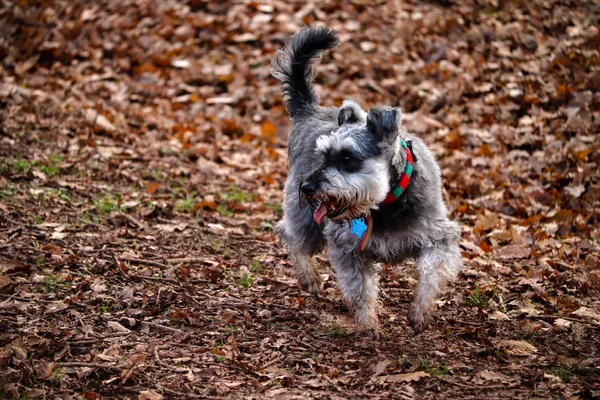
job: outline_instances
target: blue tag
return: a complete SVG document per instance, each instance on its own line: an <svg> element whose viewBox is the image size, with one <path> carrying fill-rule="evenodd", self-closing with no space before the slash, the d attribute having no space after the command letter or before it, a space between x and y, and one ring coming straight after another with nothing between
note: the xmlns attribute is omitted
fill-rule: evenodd
<svg viewBox="0 0 600 400"><path fill-rule="evenodd" d="M364 218L358 218L360 219L355 219L351 221L351 228L350 233L354 234L355 235L360 239L362 239L364 235L368 228L364 220Z"/></svg>

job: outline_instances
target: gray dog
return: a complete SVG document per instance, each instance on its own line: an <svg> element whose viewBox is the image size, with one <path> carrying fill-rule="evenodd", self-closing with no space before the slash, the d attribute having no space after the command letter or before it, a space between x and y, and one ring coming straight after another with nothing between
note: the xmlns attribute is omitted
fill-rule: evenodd
<svg viewBox="0 0 600 400"><path fill-rule="evenodd" d="M419 334L427 324L437 296L447 282L456 276L462 264L458 241L461 233L458 225L447 218L443 199L439 166L423 141L401 129L402 115L400 108L374 107L365 113L357 103L345 101L340 108L322 108L312 82L316 73L313 65L322 52L338 45L339 39L333 30L307 26L292 36L273 61L272 73L281 83L281 90L292 125L289 137L289 176L285 185L284 216L276 230L296 266L299 282L306 291L318 297L321 279L310 258L327 246L329 259L345 298L355 307L358 328L378 334L377 304L378 290L377 262L399 263L408 258L416 258L420 279L409 313L409 320L414 332Z"/></svg>

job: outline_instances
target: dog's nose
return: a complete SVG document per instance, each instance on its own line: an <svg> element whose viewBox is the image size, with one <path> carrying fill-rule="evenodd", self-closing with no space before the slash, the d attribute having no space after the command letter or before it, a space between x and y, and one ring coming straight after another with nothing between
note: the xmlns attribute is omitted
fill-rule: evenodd
<svg viewBox="0 0 600 400"><path fill-rule="evenodd" d="M302 184L301 189L305 196L309 197L313 196L316 192L318 188L316 183L312 182L309 182Z"/></svg>

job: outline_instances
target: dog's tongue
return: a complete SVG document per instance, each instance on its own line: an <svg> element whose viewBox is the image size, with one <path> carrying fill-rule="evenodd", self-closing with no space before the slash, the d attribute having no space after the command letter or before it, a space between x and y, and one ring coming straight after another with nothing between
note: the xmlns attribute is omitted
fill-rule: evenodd
<svg viewBox="0 0 600 400"><path fill-rule="evenodd" d="M322 221L326 215L328 210L326 205L325 202L321 202L323 203L320 203L316 210L314 212L313 217L315 221L317 224L321 224Z"/></svg>

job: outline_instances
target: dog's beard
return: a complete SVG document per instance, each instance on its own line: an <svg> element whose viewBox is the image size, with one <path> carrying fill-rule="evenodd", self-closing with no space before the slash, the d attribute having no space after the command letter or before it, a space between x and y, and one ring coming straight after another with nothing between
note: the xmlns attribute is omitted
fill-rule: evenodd
<svg viewBox="0 0 600 400"><path fill-rule="evenodd" d="M377 209L389 190L389 171L385 162L378 159L366 160L360 172L352 173L343 173L331 168L325 171L325 180L322 185L322 190L311 202L315 210L313 216L316 223L320 224L326 216L333 222L339 223L361 217L369 214L371 210Z"/></svg>

